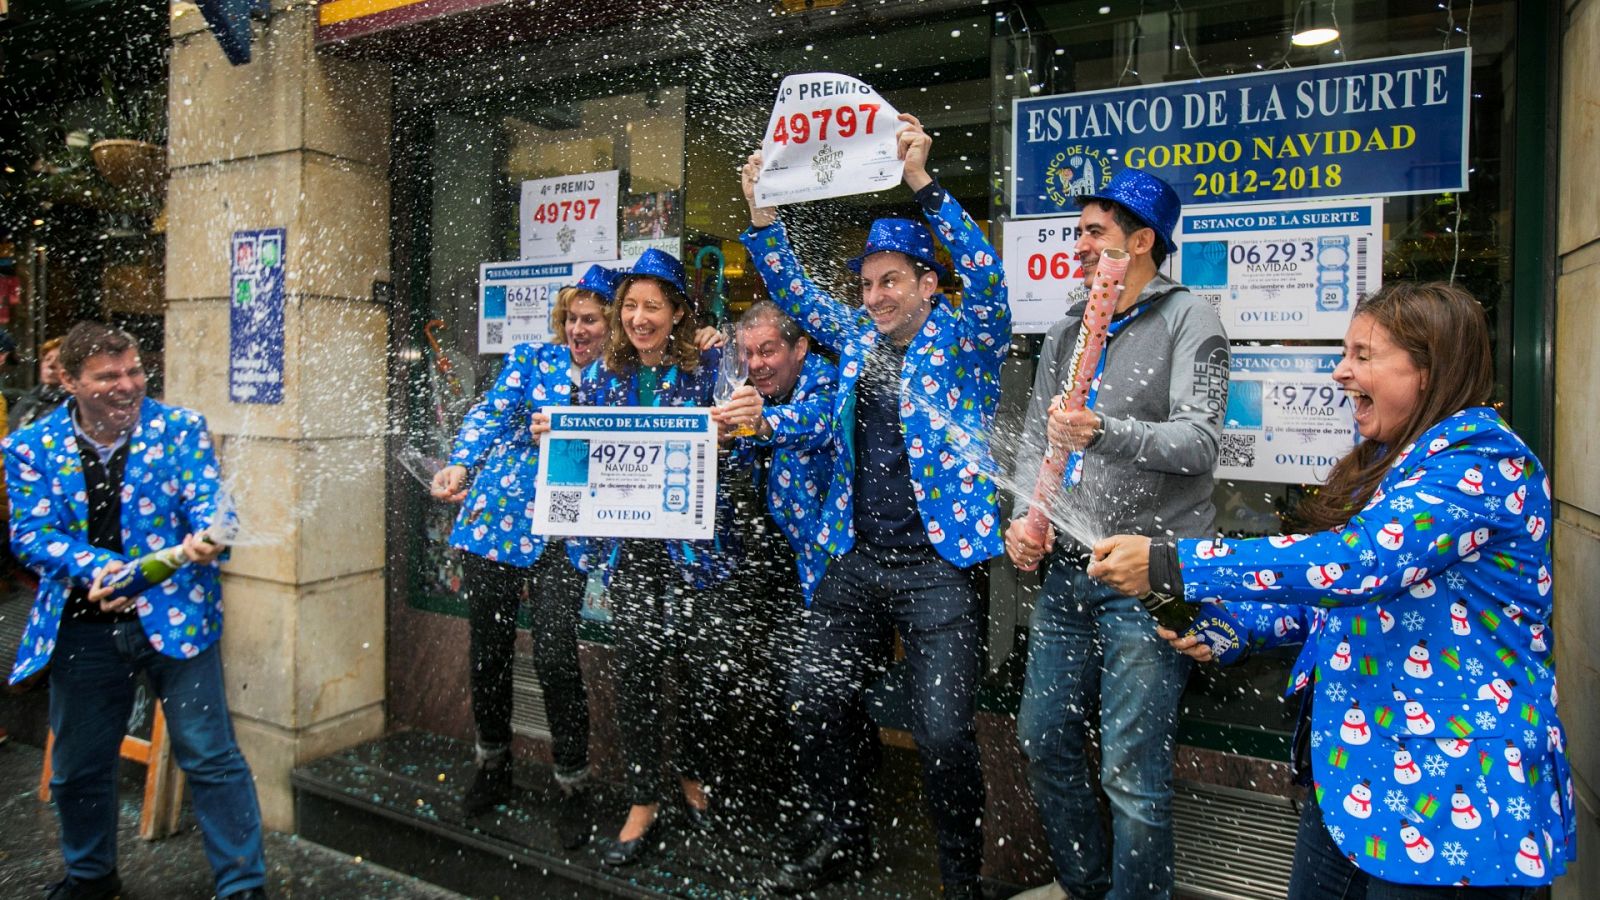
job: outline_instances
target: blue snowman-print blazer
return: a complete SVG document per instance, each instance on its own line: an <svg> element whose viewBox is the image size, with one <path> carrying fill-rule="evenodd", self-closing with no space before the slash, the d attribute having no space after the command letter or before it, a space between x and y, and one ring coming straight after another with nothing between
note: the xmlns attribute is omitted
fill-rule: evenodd
<svg viewBox="0 0 1600 900"><path fill-rule="evenodd" d="M964 288L958 303L935 294L933 311L904 354L899 391L901 420L914 497L931 543L942 557L961 569L1002 553L1003 542L998 522L998 488L990 478L997 470L987 443L1000 393L1000 368L1009 350L1011 319L1002 264L981 229L948 194L944 192L938 211L923 211L954 260ZM781 220L763 229L749 229L740 236L756 263L772 299L841 360L831 420L834 466L816 540L832 556L844 555L854 546L854 411L856 382L866 365L866 356L883 337L863 310L831 298L807 277L792 250Z"/></svg>
<svg viewBox="0 0 1600 900"><path fill-rule="evenodd" d="M89 544L86 485L72 416L76 404L68 403L1 442L11 509L11 547L19 560L39 575L39 587L9 679L14 684L42 670L50 661L72 586L90 587L96 572L115 559L124 563L182 542L184 537L209 525L215 508L219 471L204 418L197 412L145 399L129 443L121 494L121 527L124 552L120 554ZM184 566L169 580L137 597L136 610L153 649L178 659L193 657L210 647L221 635L222 610L217 563Z"/></svg>
<svg viewBox="0 0 1600 900"><path fill-rule="evenodd" d="M743 538L738 529L733 504L721 487L717 490L714 535L712 539L696 541L666 540L668 553L686 583L697 589L708 588L728 579L744 557ZM659 381L656 405L664 407L710 407L717 377L721 351L714 348L701 353L699 366L691 373L674 366L669 368ZM640 406L637 371L621 374L608 369L601 358L586 368L574 399L574 406ZM614 561L621 541L613 538L586 538L568 542L578 553L577 565L586 572L597 566L609 567ZM724 476L719 470L719 484Z"/></svg>
<svg viewBox="0 0 1600 900"><path fill-rule="evenodd" d="M472 482L449 539L451 547L515 567L530 568L542 553L547 539L532 531L539 447L529 429L532 414L547 406L570 406L573 390L570 353L564 345L530 342L513 346L494 385L468 413L458 431L449 463L468 468ZM568 544L568 557L576 566L579 555L578 547Z"/></svg>
<svg viewBox="0 0 1600 900"><path fill-rule="evenodd" d="M816 541L823 490L833 469L831 423L837 368L818 353L807 354L788 405L768 406L763 414L773 434L766 440L746 439L740 442L748 447L769 447L772 454L764 485L757 481L774 520L783 531L795 555L797 572L807 604L825 571L829 556Z"/></svg>
<svg viewBox="0 0 1600 900"><path fill-rule="evenodd" d="M1304 642L1291 676L1290 691L1313 690L1310 741L1314 788L1330 837L1361 869L1384 880L1409 884L1534 885L1550 883L1575 855L1574 799L1559 716L1551 628L1551 497L1548 479L1531 451L1490 408L1470 408L1445 418L1403 451L1363 511L1334 531L1249 540L1178 541L1185 597L1221 600L1252 648Z"/></svg>

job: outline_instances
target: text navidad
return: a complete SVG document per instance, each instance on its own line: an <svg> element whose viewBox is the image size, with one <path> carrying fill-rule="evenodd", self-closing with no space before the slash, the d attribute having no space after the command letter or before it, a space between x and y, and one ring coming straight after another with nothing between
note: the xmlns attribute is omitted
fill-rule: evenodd
<svg viewBox="0 0 1600 900"><path fill-rule="evenodd" d="M1467 51L1463 50L1382 60L1017 101L1018 215L1036 215L1066 208L1081 186L1109 178L1109 169L1119 166L1148 170L1172 183L1186 202L1234 202L1254 198L1403 194L1464 189L1465 119L1469 96Z"/></svg>

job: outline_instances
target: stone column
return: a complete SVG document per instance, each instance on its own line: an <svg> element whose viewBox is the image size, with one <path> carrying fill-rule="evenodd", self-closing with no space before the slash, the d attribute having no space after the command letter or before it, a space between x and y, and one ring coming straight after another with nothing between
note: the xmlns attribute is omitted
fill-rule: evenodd
<svg viewBox="0 0 1600 900"><path fill-rule="evenodd" d="M1600 708L1594 699L1600 692L1600 610L1594 599L1595 586L1600 583L1600 478L1595 477L1593 462L1600 450L1600 420L1593 408L1600 391L1600 273L1600 119L1594 112L1600 108L1600 0L1575 0L1562 4L1570 11L1563 29L1557 221L1558 268L1556 306L1554 465L1556 520L1554 529L1556 649L1561 698L1560 712L1569 734L1568 748L1577 790L1580 853L1576 868L1556 885L1555 898L1586 898L1600 880Z"/></svg>
<svg viewBox="0 0 1600 900"><path fill-rule="evenodd" d="M297 764L380 734L384 726L384 448L388 309L372 301L373 282L388 280L390 83L386 65L319 55L313 48L316 4L274 1L271 21L255 25L254 61L231 67L192 6L176 5L172 26L166 297L167 399L207 414L247 527L267 541L237 548L224 568L225 623L223 646L229 700L240 742L254 770L267 827L294 829L289 773ZM230 237L235 229L287 228L283 403L276 405L232 404L228 392Z"/></svg>

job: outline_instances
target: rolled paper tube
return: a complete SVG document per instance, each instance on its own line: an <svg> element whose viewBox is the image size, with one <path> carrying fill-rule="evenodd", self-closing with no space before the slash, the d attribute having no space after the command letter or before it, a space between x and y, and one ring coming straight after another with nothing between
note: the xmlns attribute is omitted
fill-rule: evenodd
<svg viewBox="0 0 1600 900"><path fill-rule="evenodd" d="M1114 315L1130 259L1126 251L1113 248L1101 252L1089 290L1089 294L1063 390L1061 407L1069 411L1084 409L1105 346L1109 324ZM1048 513L1062 484L1068 453L1061 452L1048 441L1026 520L1027 533L1032 540L1043 543L1049 527Z"/></svg>

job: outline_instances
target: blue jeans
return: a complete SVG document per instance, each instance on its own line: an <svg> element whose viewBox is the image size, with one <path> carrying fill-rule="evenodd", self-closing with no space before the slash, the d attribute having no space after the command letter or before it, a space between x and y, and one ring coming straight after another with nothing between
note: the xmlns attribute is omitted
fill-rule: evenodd
<svg viewBox="0 0 1600 900"><path fill-rule="evenodd" d="M61 846L68 874L77 879L97 879L116 868L117 788L119 750L135 697L137 672L143 669L161 702L175 759L185 773L220 897L264 885L265 875L259 807L250 770L236 744L228 711L217 644L188 661L164 656L151 647L140 622L115 623L62 623L50 670L49 717L55 735L51 788L61 827Z"/></svg>
<svg viewBox="0 0 1600 900"><path fill-rule="evenodd" d="M1374 878L1357 868L1338 848L1324 826L1320 809L1312 796L1302 803L1295 849L1295 859L1287 900L1531 900L1537 889L1509 886L1469 887L1401 884Z"/></svg>
<svg viewBox="0 0 1600 900"><path fill-rule="evenodd" d="M1191 663L1154 635L1155 623L1135 598L1123 596L1086 575L1074 562L1059 554L1050 558L1043 589L1031 623L1028 663L1018 722L1019 740L1029 763L1029 781L1040 811L1060 885L1083 900L1170 897L1173 888L1172 765L1179 702ZM1110 801L1112 832L1109 848L1086 752L1091 733L1089 713L1099 706L1100 783Z"/></svg>
<svg viewBox="0 0 1600 900"><path fill-rule="evenodd" d="M833 835L865 839L869 814L868 772L864 771L859 712L863 687L889 660L894 630L899 632L911 672L913 731L923 768L925 789L937 835L941 876L947 884L967 883L979 877L983 853L982 823L985 795L975 728L975 695L981 664L980 601L969 572L953 567L930 548L906 551L871 550L860 545L830 565L805 616L806 634L789 681L788 702L794 713L802 780Z"/></svg>

